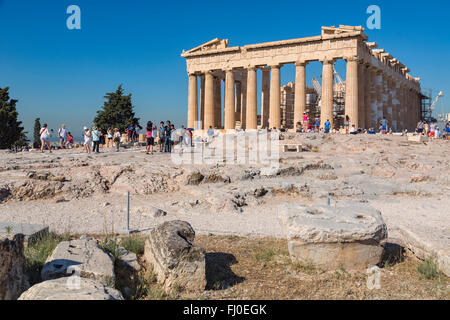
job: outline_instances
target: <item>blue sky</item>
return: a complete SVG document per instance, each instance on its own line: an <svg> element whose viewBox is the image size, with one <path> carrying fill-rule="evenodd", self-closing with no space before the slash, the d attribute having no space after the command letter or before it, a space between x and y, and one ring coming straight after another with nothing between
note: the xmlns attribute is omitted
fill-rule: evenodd
<svg viewBox="0 0 450 320"><path fill-rule="evenodd" d="M0 27L2 31L0 42L0 87L10 86L10 96L19 100L18 111L27 131L32 132L34 118L39 117L53 129L64 123L74 132L78 132L83 125L90 125L97 111L103 105L104 93L114 91L121 82L127 92L132 93L136 113L142 122L172 119L178 126L186 122L187 80L185 60L179 56L182 50L192 48L217 37L230 40L231 46L319 35L321 26L340 25L365 25L368 17L366 10L371 3L381 7L381 30L366 30L369 40L377 43L409 67L412 75L422 77L422 88L432 88L450 96L450 38L447 24L450 14L450 2L446 1L315 1L189 1L159 1L53 0L28 1L16 0L0 0ZM77 4L81 9L81 30L68 30L66 26L67 6ZM311 63L306 71L308 79L321 75L320 63ZM294 67L288 65L282 69L282 83L294 80ZM345 61L337 62L337 71L345 78ZM450 112L448 104L450 98L445 97L446 112Z"/></svg>

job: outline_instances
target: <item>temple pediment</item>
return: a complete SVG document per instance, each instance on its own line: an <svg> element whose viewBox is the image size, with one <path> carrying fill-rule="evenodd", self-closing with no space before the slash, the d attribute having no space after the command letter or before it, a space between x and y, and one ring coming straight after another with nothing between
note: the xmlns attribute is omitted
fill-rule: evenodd
<svg viewBox="0 0 450 320"><path fill-rule="evenodd" d="M187 51L183 51L183 53L193 53L204 52L227 48L229 44L229 40L227 39L222 39L216 38L212 40L194 48Z"/></svg>

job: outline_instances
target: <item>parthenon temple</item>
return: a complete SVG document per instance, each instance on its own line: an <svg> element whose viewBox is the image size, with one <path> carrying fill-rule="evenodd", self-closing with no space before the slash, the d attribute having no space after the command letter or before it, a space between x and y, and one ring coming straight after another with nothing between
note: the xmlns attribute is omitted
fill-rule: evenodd
<svg viewBox="0 0 450 320"><path fill-rule="evenodd" d="M381 120L384 116L393 130L414 129L421 116L421 95L420 78L411 77L408 68L384 49L379 49L376 42L368 42L368 37L361 26L342 26L336 27L322 27L321 35L304 38L247 45L240 47L229 47L229 40L215 39L188 51L183 51L182 55L186 60L189 79L188 100L188 127L193 128L200 122L202 129L213 128L231 130L238 128L249 130L261 128L293 128L297 122L302 122L304 112L311 112L314 101L310 97L313 92L306 84L306 69L309 62L318 61L322 62L322 81L317 95L320 99L316 108L321 127L328 119L334 128L338 129L348 115L350 125L359 128L378 128ZM286 64L295 64L295 83L291 84L292 92L292 117L288 119L287 96L283 96L283 88L280 81L280 70ZM341 58L346 61L346 81L340 84L336 82L334 63ZM257 94L257 70L262 72L260 111L258 116ZM222 111L222 81L224 81L224 108Z"/></svg>

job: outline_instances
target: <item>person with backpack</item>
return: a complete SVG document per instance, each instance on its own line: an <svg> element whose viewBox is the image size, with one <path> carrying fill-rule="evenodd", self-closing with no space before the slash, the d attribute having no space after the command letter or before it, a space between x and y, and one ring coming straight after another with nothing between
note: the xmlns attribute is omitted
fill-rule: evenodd
<svg viewBox="0 0 450 320"><path fill-rule="evenodd" d="M45 145L46 145L49 151L49 153L52 153L51 149L50 142L51 133L48 131L47 124L44 124L40 131L41 148L41 152L44 153L44 149Z"/></svg>

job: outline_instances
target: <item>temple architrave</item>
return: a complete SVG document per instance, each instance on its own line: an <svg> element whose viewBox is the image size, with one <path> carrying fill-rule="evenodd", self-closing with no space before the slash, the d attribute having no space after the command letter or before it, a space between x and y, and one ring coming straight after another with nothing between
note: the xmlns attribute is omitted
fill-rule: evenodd
<svg viewBox="0 0 450 320"><path fill-rule="evenodd" d="M307 92L306 79L306 69L309 62L318 61L322 62L322 78L320 104L320 117L321 127L328 120L337 127L337 117L349 117L350 125L359 128L373 128L378 129L380 120L385 117L393 130L414 129L421 116L421 94L420 79L411 76L407 67L383 49L378 49L377 43L369 42L362 26L342 26L336 27L322 27L321 35L304 38L247 45L240 47L229 47L229 40L215 39L188 51L183 51L182 55L186 60L189 79L188 104L188 127L194 128L196 121L201 121L203 129L213 128L231 130L238 128L249 130L261 128L282 128L282 112L286 112L286 108L282 106L282 87L280 81L281 68L287 64L296 64L295 85L291 86L293 90L293 119L286 123L291 127L296 123L302 121L302 116L306 109ZM344 59L346 63L346 72L343 115L336 112L334 63L339 59ZM257 73L259 69L262 73L260 116L257 111ZM222 81L224 81L224 107L222 111Z"/></svg>

